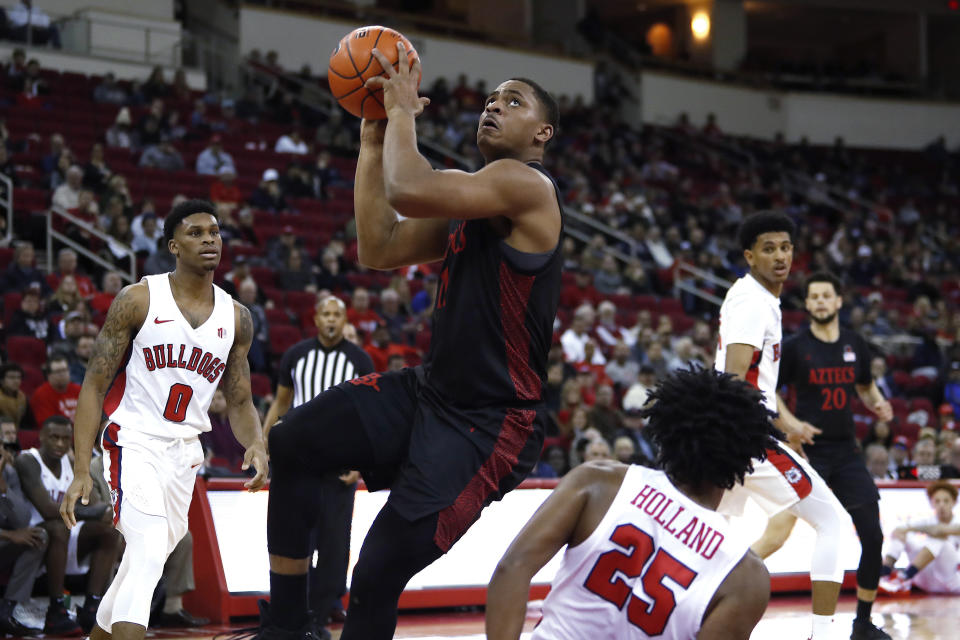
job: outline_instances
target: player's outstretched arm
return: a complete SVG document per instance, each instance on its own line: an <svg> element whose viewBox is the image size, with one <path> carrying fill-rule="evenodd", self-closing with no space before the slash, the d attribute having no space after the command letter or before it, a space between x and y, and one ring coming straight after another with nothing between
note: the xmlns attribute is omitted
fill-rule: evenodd
<svg viewBox="0 0 960 640"><path fill-rule="evenodd" d="M386 121L376 121L364 120L361 125L361 145L355 177L354 198L358 245L358 261L366 267L378 269L391 269L409 265L433 262L442 258L447 243L448 223L447 219L400 219L386 198L383 175L383 144Z"/></svg>
<svg viewBox="0 0 960 640"><path fill-rule="evenodd" d="M253 323L249 310L235 300L234 305L236 327L234 341L229 354L227 364L220 387L224 394L227 402L229 420L235 438L246 449L242 469L246 470L252 465L256 470L256 476L244 484L251 492L262 488L266 481L268 469L267 457L257 411L253 404L250 380L250 371L247 356L253 337Z"/></svg>
<svg viewBox="0 0 960 640"><path fill-rule="evenodd" d="M74 479L60 504L60 514L67 526L72 528L76 523L75 504L79 498L84 506L88 504L92 485L89 470L94 442L99 429L104 398L130 346L133 337L143 324L149 305L149 291L146 284L136 283L127 286L119 292L109 308L104 324L97 338L86 372L78 400L74 423Z"/></svg>
<svg viewBox="0 0 960 640"><path fill-rule="evenodd" d="M706 611L697 640L748 640L754 628L763 615L769 600L770 592L770 583L769 574L762 561L752 551L748 551L721 584Z"/></svg>
<svg viewBox="0 0 960 640"><path fill-rule="evenodd" d="M522 632L532 578L565 544L579 544L590 535L616 495L627 466L607 463L586 463L567 474L516 537L498 564L488 587L485 620L486 635L489 640L517 640Z"/></svg>

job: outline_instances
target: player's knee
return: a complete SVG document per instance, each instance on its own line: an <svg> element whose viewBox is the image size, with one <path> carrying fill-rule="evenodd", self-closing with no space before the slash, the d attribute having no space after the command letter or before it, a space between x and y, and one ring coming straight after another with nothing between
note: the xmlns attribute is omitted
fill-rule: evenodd
<svg viewBox="0 0 960 640"><path fill-rule="evenodd" d="M60 518L44 521L42 528L48 533L48 542L50 546L55 546L61 544L67 544L70 535L69 530Z"/></svg>

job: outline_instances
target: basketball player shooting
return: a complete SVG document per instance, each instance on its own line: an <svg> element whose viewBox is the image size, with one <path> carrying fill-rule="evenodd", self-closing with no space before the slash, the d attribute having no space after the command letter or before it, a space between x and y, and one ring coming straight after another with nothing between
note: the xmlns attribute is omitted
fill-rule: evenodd
<svg viewBox="0 0 960 640"><path fill-rule="evenodd" d="M110 419L103 433L104 473L110 486L115 524L126 540L126 548L117 574L98 607L91 640L138 640L145 637L152 596L167 557L187 531L187 516L197 471L204 458L198 435L211 429L207 411L218 385L227 396L229 420L236 438L246 449L242 469L256 468L256 475L244 485L252 492L264 485L268 466L258 415L252 401L247 355L254 329L249 311L212 282L221 255L222 243L213 203L193 199L176 206L165 221L164 238L177 263L174 272L149 276L121 290L112 304L96 343L79 396L75 424L75 476L59 509L68 528L76 525L75 502L87 504L92 490L90 461L102 411Z"/></svg>
<svg viewBox="0 0 960 640"><path fill-rule="evenodd" d="M543 395L547 359L560 292L562 216L557 188L540 163L557 126L558 112L556 101L533 81L515 78L500 84L487 98L478 122L477 144L487 164L477 172L435 171L417 149L415 119L428 102L417 95L420 61L393 69L378 50L373 52L389 75L368 80L368 87L382 88L388 121L363 121L354 194L360 263L383 270L443 260L433 318L432 342L423 366L346 381L289 412L269 433L273 470L268 513L271 601L261 614L260 638L313 638L307 623L307 570L309 563L309 532L320 512L317 477L334 469L361 469L370 489L391 487L391 493L364 541L351 583L349 610L341 640L384 640L394 637L399 597L410 578L448 551L479 516L484 507L518 485L538 462L547 416ZM398 60L408 60L400 42Z"/></svg>
<svg viewBox="0 0 960 640"><path fill-rule="evenodd" d="M649 396L653 401L644 412L650 423L643 429L658 445L658 470L606 461L583 464L567 474L509 547L489 584L486 612L486 630L489 640L518 640L523 627L530 584L534 576L564 545L568 545L531 640L578 640L591 637L635 639L650 638L716 640L746 640L765 611L770 591L769 575L760 559L732 532L726 519L716 512L724 491L742 483L745 475L775 442L775 429L756 389L726 373L689 369L670 374Z"/></svg>

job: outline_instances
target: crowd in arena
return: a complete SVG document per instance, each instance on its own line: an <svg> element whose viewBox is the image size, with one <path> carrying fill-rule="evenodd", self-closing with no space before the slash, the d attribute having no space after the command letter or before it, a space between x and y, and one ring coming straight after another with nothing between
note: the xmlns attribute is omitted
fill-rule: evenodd
<svg viewBox="0 0 960 640"><path fill-rule="evenodd" d="M848 285L842 320L878 343L873 373L896 409L892 423L875 423L868 411L857 411L858 433L883 478L904 464L943 465L943 475L960 474L960 444L955 444L960 401L960 251L956 232L960 219L955 171L958 157L937 141L921 153L850 150L840 140L831 148L728 136L713 118L698 128L682 115L672 127L630 128L612 109L560 95L561 128L548 148L548 168L557 177L567 206L609 226L616 234L596 234L587 242L564 239L565 275L547 387L553 423L538 475L560 476L581 461L606 457L651 463L655 454L638 417L648 391L665 373L687 366L713 366L717 307L693 295L674 295L675 265L686 262L729 282L746 271L733 230L752 211L779 207L798 223L793 276L784 297L785 323L791 332L805 326L800 293L804 274L824 268L839 274ZM227 249L216 280L251 310L256 330L250 357L257 394L269 401L271 376L282 349L312 332L312 305L329 291L346 299L355 337L382 370L418 364L428 344L436 274L430 265L389 274L369 272L357 264L353 224L335 207L350 196L359 124L337 112L327 114L299 101L302 85L284 80L276 54L252 54L249 63L278 76L270 84L253 75L240 96L190 91L182 71L168 81L160 68L142 82L120 82L110 74L88 81L89 95L70 98L109 116L81 141L70 137L74 127L42 136L18 121L0 124L0 171L13 181L18 223L3 278L4 328L7 344L0 408L25 430L36 429L50 412L73 407L95 334L133 259L138 275L168 271L173 259L161 243L163 218L170 206L187 197L206 196L216 203ZM427 92L433 103L419 121L420 136L449 149L467 166L480 164L474 141L477 117L489 88L462 76L455 81L438 80ZM66 74L47 73L18 50L3 68L4 106L33 109L38 116L64 99ZM46 274L34 264L42 237L20 194L43 192L37 210L53 204L109 236L103 243L81 223L61 222L57 229L116 267L108 270L65 247L56 247L55 270ZM211 472L237 467L237 453L214 435L210 439ZM328 207L327 234L310 235L315 205ZM794 173L812 177L801 192L784 183ZM305 68L294 76L301 82L317 82ZM164 183L160 191L144 188L156 176ZM834 192L843 192L845 208L831 203ZM716 293L713 282L697 278L700 287ZM220 414L213 431L229 428Z"/></svg>

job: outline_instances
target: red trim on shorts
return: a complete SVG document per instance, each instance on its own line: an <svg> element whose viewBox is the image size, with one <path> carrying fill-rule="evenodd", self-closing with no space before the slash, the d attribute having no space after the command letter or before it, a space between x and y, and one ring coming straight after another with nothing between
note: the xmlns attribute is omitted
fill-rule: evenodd
<svg viewBox="0 0 960 640"><path fill-rule="evenodd" d="M118 444L118 433L120 428L118 424L110 422L104 432L102 440L103 447L110 457L110 475L109 484L111 489L111 493L116 492L116 497L111 495L111 499L114 513L113 522L115 527L119 521L123 492L120 481L121 477L122 449Z"/></svg>
<svg viewBox="0 0 960 640"><path fill-rule="evenodd" d="M778 447L774 447L766 450L767 459L777 468L794 490L800 499L807 497L812 491L812 480L805 470L788 454L783 451Z"/></svg>
<svg viewBox="0 0 960 640"><path fill-rule="evenodd" d="M536 417L536 410L508 409L492 453L480 468L457 498L453 504L440 511L433 541L445 554L476 520L490 495L498 490L501 481L510 474L518 463L518 458L533 430L533 423Z"/></svg>

